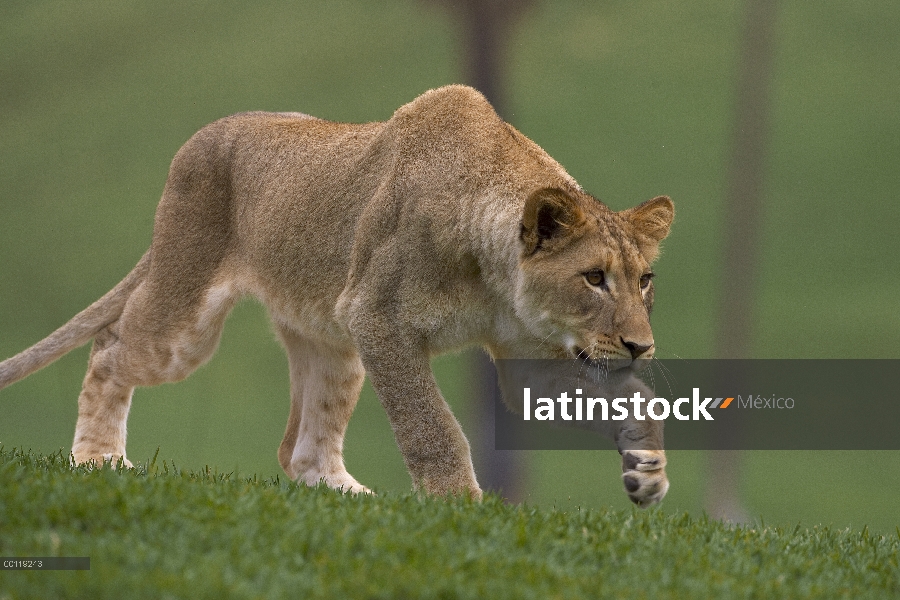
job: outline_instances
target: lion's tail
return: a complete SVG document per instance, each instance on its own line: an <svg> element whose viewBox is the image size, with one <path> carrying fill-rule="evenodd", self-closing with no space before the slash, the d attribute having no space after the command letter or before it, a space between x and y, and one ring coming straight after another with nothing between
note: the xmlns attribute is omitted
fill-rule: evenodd
<svg viewBox="0 0 900 600"><path fill-rule="evenodd" d="M53 362L72 350L85 344L106 326L116 321L123 312L126 302L133 291L145 279L150 263L150 251L148 250L135 267L123 280L101 298L79 313L68 322L44 339L26 350L0 363L0 389L26 377Z"/></svg>

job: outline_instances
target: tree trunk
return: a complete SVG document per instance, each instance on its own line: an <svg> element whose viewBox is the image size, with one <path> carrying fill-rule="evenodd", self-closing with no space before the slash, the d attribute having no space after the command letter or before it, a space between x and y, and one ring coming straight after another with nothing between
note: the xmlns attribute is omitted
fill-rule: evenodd
<svg viewBox="0 0 900 600"><path fill-rule="evenodd" d="M745 359L750 357L750 350L759 255L764 173L769 124L769 85L772 78L776 13L776 0L747 0L741 37L732 145L729 169L724 229L722 286L716 354L718 358ZM741 451L715 451L710 458L706 496L706 511L714 517L737 522L747 522L747 513L742 504L739 494ZM723 431L718 435L732 437L741 435L739 431Z"/></svg>

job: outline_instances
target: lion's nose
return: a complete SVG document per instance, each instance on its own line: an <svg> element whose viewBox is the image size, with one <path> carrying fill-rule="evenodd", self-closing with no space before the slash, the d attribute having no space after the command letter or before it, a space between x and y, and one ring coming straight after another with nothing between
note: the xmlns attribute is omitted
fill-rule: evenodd
<svg viewBox="0 0 900 600"><path fill-rule="evenodd" d="M623 344L629 351L631 355L633 360L635 360L646 352L652 348L653 344L647 345L642 345L632 342L620 338Z"/></svg>

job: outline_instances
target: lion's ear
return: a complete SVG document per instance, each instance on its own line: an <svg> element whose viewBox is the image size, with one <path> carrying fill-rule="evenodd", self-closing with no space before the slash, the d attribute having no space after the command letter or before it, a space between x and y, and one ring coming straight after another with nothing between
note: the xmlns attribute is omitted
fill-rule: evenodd
<svg viewBox="0 0 900 600"><path fill-rule="evenodd" d="M620 212L619 215L631 223L634 235L641 252L649 263L654 261L658 255L660 242L667 236L674 218L674 205L670 198L663 196L658 196L635 207Z"/></svg>
<svg viewBox="0 0 900 600"><path fill-rule="evenodd" d="M555 188L544 188L536 191L530 195L526 201L521 222L520 238L524 246L524 255L529 255L570 234L573 229L585 221L584 214L576 199L562 190Z"/></svg>

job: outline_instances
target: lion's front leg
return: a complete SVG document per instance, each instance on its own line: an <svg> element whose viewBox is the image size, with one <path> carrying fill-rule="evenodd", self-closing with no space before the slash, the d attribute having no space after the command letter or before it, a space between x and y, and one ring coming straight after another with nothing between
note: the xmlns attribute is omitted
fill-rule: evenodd
<svg viewBox="0 0 900 600"><path fill-rule="evenodd" d="M468 442L459 424L441 395L431 370L428 355L422 346L404 337L388 337L377 335L358 335L357 341L363 363L379 398L386 411L399 447L412 478L414 487L433 495L463 494L480 500L482 492L476 480Z"/></svg>
<svg viewBox="0 0 900 600"><path fill-rule="evenodd" d="M655 504L662 500L669 488L669 483L665 471L666 459L664 450L621 450L622 457L623 483L630 500L642 508Z"/></svg>
<svg viewBox="0 0 900 600"><path fill-rule="evenodd" d="M643 420L636 419L634 415L630 415L613 435L622 458L623 484L630 500L642 508L658 503L666 494L669 488L669 482L665 471L666 461L663 443L663 422L651 419L647 414ZM639 380L633 379L628 387L635 387L641 390L645 397L652 397L650 390Z"/></svg>
<svg viewBox="0 0 900 600"><path fill-rule="evenodd" d="M630 500L639 506L644 508L660 501L668 491L669 483L665 472L666 458L663 448L662 422L648 419L641 421L630 416L622 425L616 436L616 442L622 457L623 484Z"/></svg>

